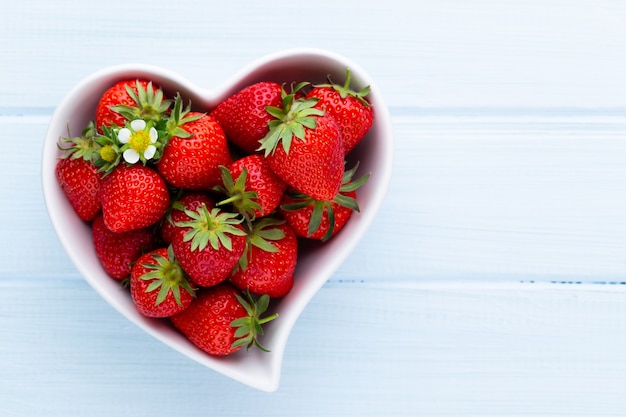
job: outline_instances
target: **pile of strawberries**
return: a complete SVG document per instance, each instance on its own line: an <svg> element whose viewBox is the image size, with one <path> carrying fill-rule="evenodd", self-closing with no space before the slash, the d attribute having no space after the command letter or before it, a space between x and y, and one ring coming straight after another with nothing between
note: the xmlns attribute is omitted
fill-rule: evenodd
<svg viewBox="0 0 626 417"><path fill-rule="evenodd" d="M207 112L197 112L177 93L168 98L160 87L145 79L122 80L109 88L99 99L94 118L77 137L60 138L59 148L63 151L56 168L57 180L79 218L91 225L95 253L109 276L126 284L138 311L145 316L170 320L192 343L211 355L229 355L244 346L265 349L257 339L263 332L261 325L277 317L264 315L272 299L285 296L293 286L300 239L329 240L344 226L358 206L355 192L368 178L370 173L355 179L358 166L346 167L346 155L363 139L373 123L373 109L365 97L370 90L351 91L349 68L344 83L314 85L304 82L287 89L276 82L258 82L243 88Z"/></svg>

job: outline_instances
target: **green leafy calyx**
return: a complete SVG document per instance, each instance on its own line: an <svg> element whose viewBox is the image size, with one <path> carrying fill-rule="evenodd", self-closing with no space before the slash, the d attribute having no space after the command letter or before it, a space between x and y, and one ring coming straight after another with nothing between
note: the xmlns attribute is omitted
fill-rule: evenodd
<svg viewBox="0 0 626 417"><path fill-rule="evenodd" d="M289 94L283 89L281 93L282 99L282 107L267 106L266 110L274 119L268 123L269 131L265 137L259 141L261 146L256 150L264 151L264 155L267 156L274 153L280 143L283 147L284 151L288 154L294 137L298 140L304 141L306 129L315 129L317 125L317 117L324 115L324 111L314 107L317 103L318 99L312 98L296 98L297 91L303 87L307 83L301 83Z"/></svg>
<svg viewBox="0 0 626 417"><path fill-rule="evenodd" d="M275 227L285 223L285 221L271 217L265 217L251 223L249 232L247 233L246 244L244 251L237 264L233 272L237 271L240 268L245 271L251 259L252 253L252 247L254 246L264 251L274 253L280 250L271 242L280 240L286 237L282 229Z"/></svg>
<svg viewBox="0 0 626 417"><path fill-rule="evenodd" d="M174 106L165 126L166 131L169 137L177 137L185 139L189 138L193 135L183 128L184 125L197 120L204 116L204 114L199 113L190 116L191 110L191 102L188 103L186 107L183 108L183 102L179 92L174 101Z"/></svg>
<svg viewBox="0 0 626 417"><path fill-rule="evenodd" d="M171 245L169 245L167 253L167 258L157 254L151 255L156 263L146 263L141 265L150 271L139 277L143 280L151 281L148 286L145 292L159 291L156 299L155 305L161 304L166 298L168 294L172 293L177 304L182 306L181 295L181 288L189 293L190 295L195 296L195 290L190 284L185 273L180 265L176 260Z"/></svg>
<svg viewBox="0 0 626 417"><path fill-rule="evenodd" d="M245 236L246 232L237 226L244 220L234 213L223 212L217 207L209 211L204 203L197 211L185 210L185 213L192 219L184 222L176 222L176 226L191 228L183 237L184 242L191 242L191 251L202 251L210 245L211 249L218 250L223 247L232 252L232 244L231 235L238 236Z"/></svg>
<svg viewBox="0 0 626 417"><path fill-rule="evenodd" d="M127 84L126 91L133 100L136 105L121 105L111 106L111 110L120 114L128 120L143 119L147 121L151 120L155 121L165 117L171 104L171 100L164 100L164 95L162 89L153 87L152 81L148 83L147 88L143 87L139 80L136 80L135 86L137 90L136 92Z"/></svg>
<svg viewBox="0 0 626 417"><path fill-rule="evenodd" d="M257 210L259 211L263 208L257 202L258 194L254 191L246 190L247 170L244 166L241 173L236 180L233 179L232 174L228 168L224 166L220 166L222 180L223 186L217 185L214 190L226 195L227 198L218 202L216 206L222 206L228 204L232 204L236 211L240 213L247 222L255 219Z"/></svg>
<svg viewBox="0 0 626 417"><path fill-rule="evenodd" d="M289 197L294 201L293 203L281 205L282 209L288 211L296 211L312 205L312 211L307 232L308 236L313 235L320 227L324 212L328 214L329 228L321 240L326 241L332 237L334 231L335 219L333 204L337 204L358 212L360 211L357 201L352 197L345 194L356 190L362 186L369 178L369 173L358 179L353 181L353 177L359 166L358 161L353 168L345 171L339 193L335 196L333 200L317 200L309 196L294 190L289 191Z"/></svg>
<svg viewBox="0 0 626 417"><path fill-rule="evenodd" d="M350 68L347 68L345 81L343 85L337 84L332 81L329 74L328 79L328 84L323 84L315 85L315 87L321 87L330 88L338 92L341 98L344 99L349 96L356 98L359 102L368 107L372 105L364 98L369 94L371 90L370 86L367 86L362 89L358 91L352 90L350 86L351 80L351 72Z"/></svg>
<svg viewBox="0 0 626 417"><path fill-rule="evenodd" d="M61 158L66 159L79 159L81 158L88 162L92 162L97 158L100 146L95 140L96 132L95 123L91 120L86 127L81 131L81 135L77 137L72 137L68 125L68 136L60 138L61 144L57 144L58 149L63 152Z"/></svg>
<svg viewBox="0 0 626 417"><path fill-rule="evenodd" d="M264 318L260 318L268 309L270 301L270 297L266 294L254 299L249 293L245 293L245 298L239 295L236 295L238 301L245 309L249 316L237 319L231 322L230 325L235 328L235 340L231 346L233 349L241 346L245 346L249 349L254 346L266 352L270 351L259 343L258 337L263 335L262 325L277 318L279 314L273 314Z"/></svg>

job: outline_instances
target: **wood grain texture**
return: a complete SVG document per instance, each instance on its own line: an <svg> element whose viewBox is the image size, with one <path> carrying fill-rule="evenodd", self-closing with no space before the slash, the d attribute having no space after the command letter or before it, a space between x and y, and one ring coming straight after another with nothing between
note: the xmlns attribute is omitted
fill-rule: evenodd
<svg viewBox="0 0 626 417"><path fill-rule="evenodd" d="M0 34L0 136L2 142L0 220L0 415L23 417L175 415L194 416L619 416L625 414L626 346L626 198L626 4L620 0L436 1L330 1L302 4L281 0L265 4L250 1L161 3L112 1L98 2L24 0L3 6ZM65 255L48 219L41 189L40 155L48 120L65 93L85 76L107 65L136 62L165 66L208 88L228 79L238 69L266 53L298 46L327 48L357 61L376 81L391 109L396 147L393 180L384 206L366 237L305 310L288 342L280 389L272 394L260 393L202 367L164 346L126 321L91 290Z"/></svg>
<svg viewBox="0 0 626 417"><path fill-rule="evenodd" d="M526 416L619 415L626 405L623 393L626 332L626 311L624 287L523 285L513 289L490 286L393 288L355 283L328 283L305 311L290 338L284 362L284 375L280 390L272 394L258 392L204 368L165 347L128 322L96 296L85 283L59 279L31 279L26 283L0 280L0 291L23 302L0 303L0 327L11 336L0 343L0 389L3 401L0 410L7 416L49 417L74 415L107 416L161 415L312 416L461 416L509 415Z"/></svg>
<svg viewBox="0 0 626 417"><path fill-rule="evenodd" d="M259 56L290 47L312 46L330 49L347 56L360 63L380 85L390 105L414 107L575 107L598 108L626 107L626 63L623 57L623 42L626 37L626 5L619 0L583 1L548 0L508 1L417 0L409 3L402 0L374 1L323 1L296 5L286 0L279 0L261 5L251 0L214 3L201 3L184 0L173 3L113 0L105 3L62 0L50 4L36 0L12 2L0 29L0 50L7 65L0 67L0 107L54 107L67 90L79 80L94 71L113 64L135 62L166 66L209 88L227 79L232 73Z"/></svg>

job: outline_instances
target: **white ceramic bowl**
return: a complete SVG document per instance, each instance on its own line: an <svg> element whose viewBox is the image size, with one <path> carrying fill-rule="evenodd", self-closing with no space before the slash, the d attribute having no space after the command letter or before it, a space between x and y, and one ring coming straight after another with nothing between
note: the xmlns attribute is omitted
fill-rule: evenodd
<svg viewBox="0 0 626 417"><path fill-rule="evenodd" d="M285 346L291 329L306 305L351 252L372 222L386 193L392 170L393 133L389 113L377 86L361 67L344 57L328 51L315 49L293 49L272 54L255 61L217 88L212 89L193 84L181 76L160 67L131 64L106 68L91 75L76 85L61 102L51 118L43 149L42 172L43 190L50 219L62 244L75 266L93 288L109 303L128 319L159 340L192 359L240 382L264 391L273 391L278 388ZM367 137L351 153L351 159L360 161L358 176L371 171L371 178L359 191L358 197L361 213L355 213L342 232L325 244L312 244L303 246L298 262L293 290L284 298L273 303L273 310L279 314L279 319L266 325L262 343L272 351L268 354L257 349L244 350L225 358L212 357L199 350L165 321L145 318L137 312L127 291L121 288L119 282L106 275L93 250L90 227L76 216L55 179L54 169L59 155L57 144L60 137L66 135L68 126L72 134L78 134L88 121L93 119L98 98L106 89L117 81L139 77L150 79L162 86L166 93L179 91L185 100L191 99L195 110L208 111L219 102L241 88L258 81L288 82L307 80L313 82L324 82L329 73L334 80L343 81L346 67L352 70L352 85L357 88L371 85L369 99L375 108L375 122ZM206 80L206 86L212 86L216 80Z"/></svg>

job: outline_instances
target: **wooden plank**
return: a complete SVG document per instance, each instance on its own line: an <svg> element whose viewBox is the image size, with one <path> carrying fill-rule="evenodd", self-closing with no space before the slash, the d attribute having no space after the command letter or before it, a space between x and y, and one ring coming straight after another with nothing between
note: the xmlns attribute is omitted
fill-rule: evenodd
<svg viewBox="0 0 626 417"><path fill-rule="evenodd" d="M55 106L67 91L82 78L103 67L120 63L138 62L165 66L208 88L224 81L243 66L262 55L286 48L312 46L330 49L354 59L370 72L391 105L430 107L626 107L626 60L623 53L623 43L626 38L626 8L621 0L584 1L536 0L503 2L450 0L446 1L362 1L358 3L323 0L306 5L280 0L260 7L253 1L206 3L152 3L138 0L131 5L121 0L81 5L65 0L51 4L35 0L12 2L0 29L0 49L5 63L0 69L0 108L15 106ZM333 16L345 16L340 25L336 19L315 19L315 24L304 24L320 10L333 10ZM186 5L193 9L193 18L187 13L179 13ZM111 10L123 11L112 17Z"/></svg>
<svg viewBox="0 0 626 417"><path fill-rule="evenodd" d="M622 214L626 208L623 195L626 184L626 119L622 117L586 116L575 113L562 116L450 116L394 117L397 140L396 163L388 199L365 244L361 245L351 261L364 268L340 271L357 278L383 263L389 275L416 280L429 279L533 279L550 281L559 278L584 280L624 278L626 223Z"/></svg>
<svg viewBox="0 0 626 417"><path fill-rule="evenodd" d="M407 281L449 280L502 281L626 281L626 224L623 214L626 210L622 192L626 187L626 117L580 112L540 116L523 113L488 116L460 116L456 113L432 115L413 111L408 115L398 110L393 117L396 139L396 161L394 175L386 201L370 231L336 275L345 280L377 280L384 276ZM46 214L39 177L39 160L32 156L40 153L47 120L45 116L0 117L0 128L9 137L24 137L22 141L8 141L7 152L15 156L0 166L0 176L15 178L4 185L6 192L25 204L19 206L10 202L0 207L0 225L5 236L0 245L10 261L0 266L1 275L26 273L35 276L75 274L56 238ZM21 249L28 244L31 252Z"/></svg>
<svg viewBox="0 0 626 417"><path fill-rule="evenodd" d="M0 345L0 412L5 415L54 417L72 415L109 416L153 415L324 416L470 416L503 415L530 416L619 415L626 407L622 384L626 377L626 320L625 287L575 286L519 284L512 288L493 286L390 287L355 283L327 284L304 312L290 337L283 366L283 376L279 390L271 394L259 392L204 368L164 346L129 323L99 298L86 284L72 280L26 278L22 280L0 280L0 292L10 295L0 305L0 323L4 336Z"/></svg>

